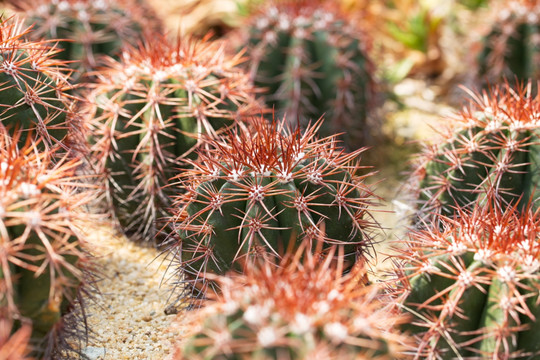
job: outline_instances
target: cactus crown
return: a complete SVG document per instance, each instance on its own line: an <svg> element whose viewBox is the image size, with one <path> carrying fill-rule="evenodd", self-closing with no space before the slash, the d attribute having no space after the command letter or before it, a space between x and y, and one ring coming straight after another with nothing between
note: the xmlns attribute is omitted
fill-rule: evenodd
<svg viewBox="0 0 540 360"><path fill-rule="evenodd" d="M241 54L229 58L225 53L223 43L210 43L207 38L200 40L182 38L170 43L165 36L159 37L153 36L136 46L124 48L119 62L108 57L106 66L98 75L98 81L89 95L92 117L91 122L94 129L91 134L94 154L98 160L99 171L107 175L107 196L125 232L143 241L153 241L159 230L156 220L165 214L164 209L169 206L170 187L165 187L168 181L182 165L179 159L190 156L201 143L201 134L205 133L214 136L228 128L236 126L253 108L255 103L247 76L236 65L243 60Z"/></svg>
<svg viewBox="0 0 540 360"><path fill-rule="evenodd" d="M327 121L319 130L322 136L348 131L343 137L345 146L355 149L366 144L375 133L372 119L368 119L368 113L374 103L373 65L368 56L370 42L366 35L340 12L335 5L325 1L272 1L255 12L249 26L243 33L244 41L250 45L251 75L256 85L266 89L265 100L280 114L284 115L291 121L301 120L301 126L325 114Z"/></svg>
<svg viewBox="0 0 540 360"><path fill-rule="evenodd" d="M416 160L413 177L417 183L415 187L419 193L421 218L435 211L448 215L453 213L455 206L472 206L477 200L481 201L489 195L507 203L514 202L521 196L523 204L537 199L540 180L538 173L540 161L540 116L540 98L533 94L532 84L514 87L506 83L480 93L470 92L472 99L471 105L452 118L451 125L436 143L427 146L424 151Z"/></svg>
<svg viewBox="0 0 540 360"><path fill-rule="evenodd" d="M189 280L185 281L205 283L204 279L207 272L223 273L231 268L240 269L239 262L266 252L281 255L295 236L299 239L322 237L326 244L339 244L345 247L348 266L364 256L370 242L371 216L368 209L374 197L370 190L363 182L364 176L360 175L359 156L363 149L348 154L338 146L335 136L316 140L315 134L323 119L303 131L299 130L291 131L284 121L269 123L261 116L250 121L251 129L242 127L221 138L207 140L207 147L199 153L198 161L189 161L194 168L178 176L178 187L183 192L176 200L175 213L171 220L174 230L172 239L181 238L172 246ZM325 223L324 233L320 229L321 223Z"/></svg>
<svg viewBox="0 0 540 360"><path fill-rule="evenodd" d="M472 210L458 209L455 218L441 216L437 226L411 232L408 247L402 256L406 263L400 280L407 284L405 308L415 315L415 320L406 328L416 334L420 344L418 356L452 358L456 356L505 359L539 356L540 350L537 340L539 328L537 319L540 314L539 302L540 284L540 212L531 210L530 204L520 212L516 205L510 207L495 200L476 206Z"/></svg>
<svg viewBox="0 0 540 360"><path fill-rule="evenodd" d="M289 253L277 264L269 259L246 266L245 274L217 278L223 294L190 317L191 333L183 342L176 355L177 359L201 359L226 357L236 359L356 359L360 358L383 359L399 359L407 337L396 332L393 327L405 320L396 312L380 297L378 286L361 284L360 279L366 274L361 265L353 268L351 272L343 276L343 248L338 256L334 247L325 255L321 255L322 243L318 247L316 254L312 254L312 243L305 240L294 253Z"/></svg>

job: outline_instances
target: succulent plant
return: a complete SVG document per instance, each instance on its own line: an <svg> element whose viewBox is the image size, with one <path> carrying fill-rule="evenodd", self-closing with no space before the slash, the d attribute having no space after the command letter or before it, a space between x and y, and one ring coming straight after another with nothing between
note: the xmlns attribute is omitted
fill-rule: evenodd
<svg viewBox="0 0 540 360"><path fill-rule="evenodd" d="M403 359L409 337L398 333L397 326L407 320L381 294L379 286L362 284L361 279L367 274L362 266L354 267L350 273L342 275L344 264L343 247L338 254L334 245L326 255L312 254L312 242L304 241L294 253L288 253L278 264L271 260L254 263L247 266L245 274L234 274L229 277L216 277L223 293L188 317L187 325L190 331L178 346L174 359L254 359L258 360L283 359L344 359Z"/></svg>
<svg viewBox="0 0 540 360"><path fill-rule="evenodd" d="M19 129L22 133L19 137L21 144L25 142L27 131L33 131L46 147L52 147L66 142L68 134L74 134L77 124L76 117L73 111L73 97L67 94L71 86L68 81L71 72L66 67L65 62L53 59L59 50L47 41L34 42L24 39L32 30L25 28L20 20L14 17L0 21L0 84L0 127L8 129L12 135Z"/></svg>
<svg viewBox="0 0 540 360"><path fill-rule="evenodd" d="M338 244L343 246L348 267L365 257L371 240L370 235L373 224L369 208L375 198L363 180L367 175L360 175L359 156L363 149L348 153L337 145L336 135L318 140L314 135L322 124L322 119L302 132L299 128L292 132L285 121L268 123L262 116L252 120L249 128L243 126L216 140L207 140L208 145L192 163L193 169L180 173L178 184L173 186L179 189L170 221L173 225L171 249L185 276L194 297L203 296L209 284L205 275L212 272L222 274L232 269L241 271L246 259L267 253L278 255L302 238L322 237L327 245Z"/></svg>
<svg viewBox="0 0 540 360"><path fill-rule="evenodd" d="M299 0L277 0L263 6L253 15L249 25L241 30L242 45L249 44L251 75L256 85L267 89L264 97L269 107L274 107L278 117L285 116L294 125L299 120L304 127L310 120L315 120L325 113L327 121L319 130L321 136L327 136L337 133L343 133L344 144L349 148L355 149L370 143L380 126L374 122L374 116L367 116L375 104L374 67L367 53L371 43L368 37L339 12L339 7L333 2Z"/></svg>
<svg viewBox="0 0 540 360"><path fill-rule="evenodd" d="M99 63L98 58L102 55L116 55L125 44L135 44L141 37L144 32L150 32L158 30L161 26L151 8L142 1L138 0L9 0L6 2L25 16L28 24L34 24L34 31L30 34L32 39L61 39L58 46L65 51L57 53L57 57L70 62L82 74L95 69Z"/></svg>
<svg viewBox="0 0 540 360"><path fill-rule="evenodd" d="M451 120L451 127L432 145L428 145L417 159L413 176L419 196L421 219L434 212L450 215L455 211L455 207L473 206L476 202L481 201L489 195L507 203L514 202L521 197L521 204L538 201L540 186L540 97L534 94L531 83L513 88L506 83L476 94L471 91L472 103Z"/></svg>
<svg viewBox="0 0 540 360"><path fill-rule="evenodd" d="M57 160L52 151L38 152L35 144L29 145L19 148L16 137L13 141L7 134L3 134L0 138L0 287L3 290L0 295L0 306L7 309L10 317L15 320L26 319L31 321L33 342L47 342L43 346L46 355L55 351L56 333L62 315L66 313L70 304L77 297L86 274L87 256L80 245L81 241L75 222L83 216L78 208L90 200L89 192L79 187L80 180L74 175L78 165L78 160Z"/></svg>
<svg viewBox="0 0 540 360"><path fill-rule="evenodd" d="M484 37L482 50L478 56L478 68L479 75L492 82L497 82L504 76L509 78L516 77L525 82L528 78L539 79L540 69L538 65L540 60L540 34L539 30L540 20L540 2L536 0L514 0L506 2L501 2L503 7L495 7L496 15L493 19L493 25L488 34Z"/></svg>
<svg viewBox="0 0 540 360"><path fill-rule="evenodd" d="M404 269L400 280L407 286L403 308L415 316L404 328L417 336L418 344L417 358L440 359L536 359L540 354L540 344L538 340L540 308L540 212L528 206L521 212L516 205L512 206L494 200L483 205L478 203L472 210L459 209L455 218L440 216L440 223L425 229L411 232L402 255Z"/></svg>
<svg viewBox="0 0 540 360"><path fill-rule="evenodd" d="M94 148L93 152L99 161L98 171L107 175L107 197L124 231L134 239L150 242L154 241L160 226L155 221L166 214L165 210L170 204L169 197L173 188L164 187L182 165L180 159L192 155L201 142L200 136L204 133L214 136L228 127L235 126L254 109L253 91L247 77L236 65L242 61L241 55L230 57L225 54L223 44L184 38L171 43L164 37L153 36L136 46L124 49L121 62L108 58L107 67L102 70L92 92L88 95L93 126L90 130L90 138Z"/></svg>

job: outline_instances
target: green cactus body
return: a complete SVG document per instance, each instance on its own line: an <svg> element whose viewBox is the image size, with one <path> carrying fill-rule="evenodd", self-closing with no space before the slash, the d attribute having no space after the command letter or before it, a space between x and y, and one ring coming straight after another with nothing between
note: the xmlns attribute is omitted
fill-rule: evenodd
<svg viewBox="0 0 540 360"><path fill-rule="evenodd" d="M492 28L483 40L483 48L478 57L478 67L479 75L489 81L496 82L504 76L510 78L516 77L524 82L530 79L538 79L540 67L538 65L540 50L539 34L540 30L540 8L538 1L524 0L514 1L503 3L502 8L497 8L497 15L494 19Z"/></svg>
<svg viewBox="0 0 540 360"><path fill-rule="evenodd" d="M456 207L472 206L476 202L485 200L487 195L494 194L506 203L515 202L521 198L521 205L537 201L540 187L539 168L540 145L538 113L540 106L539 97L531 95L530 87L522 87L515 90L506 85L502 85L489 92L475 97L477 102L461 113L453 120L453 127L442 137L438 144L427 149L419 158L415 173L417 175L421 218L434 211L447 215L454 213Z"/></svg>
<svg viewBox="0 0 540 360"><path fill-rule="evenodd" d="M368 39L347 20L336 12L336 6L332 4L333 9L323 6L321 2L293 1L280 1L264 7L255 15L247 31L245 44L249 44L251 73L256 85L266 90L264 97L269 107L274 107L278 117L285 116L294 125L298 119L304 127L310 120L314 121L324 114L327 121L319 130L321 136L329 136L338 133L344 133L342 137L346 147L355 149L373 143L372 138L377 132L377 127L369 113L374 104L374 94L373 65L367 56Z"/></svg>
<svg viewBox="0 0 540 360"><path fill-rule="evenodd" d="M247 76L236 66L240 58L227 58L220 44L184 39L172 44L164 37L153 37L135 47L125 49L121 62L108 58L107 68L99 74L99 79L89 95L93 128L89 135L95 156L98 160L98 171L107 174L108 197L123 230L134 239L149 242L161 242L155 238L161 226L155 222L165 215L173 189L165 186L182 166L181 159L194 156L193 152L200 144L200 136L205 133L214 136L218 133L241 122L244 116L253 110L255 104Z"/></svg>
<svg viewBox="0 0 540 360"><path fill-rule="evenodd" d="M460 210L458 216L453 219L441 217L426 229L410 233L409 248L404 254L405 271L401 279L407 283L403 305L404 311L413 314L414 320L402 327L416 336L419 344L418 357L425 358L454 359L458 358L531 359L540 356L540 348L537 341L538 335L538 323L539 305L537 301L540 288L540 240L538 232L540 213L528 207L519 211L517 207L508 207L499 202L491 200L484 205L478 204L473 210Z"/></svg>
<svg viewBox="0 0 540 360"><path fill-rule="evenodd" d="M10 18L0 24L1 39L0 62L0 82L2 86L0 93L1 108L0 113L0 123L13 135L16 130L20 130L19 141L24 144L28 131L33 131L42 142L45 147L50 147L61 143L74 128L73 120L74 116L71 111L70 96L65 93L69 90L70 85L67 80L71 71L67 70L64 63L53 59L59 50L54 49L50 43L28 41L23 38L31 32L22 26L21 22L16 19Z"/></svg>
<svg viewBox="0 0 540 360"><path fill-rule="evenodd" d="M207 272L222 274L231 269L240 271L248 258L266 254L282 254L290 247L297 248L296 238L323 238L326 244L340 244L344 249L348 268L364 255L369 242L370 216L368 209L372 199L372 194L357 173L359 166L357 162L361 149L349 154L337 147L334 137L317 140L313 137L321 122L307 129L305 133L289 131L283 122L269 124L262 117L251 121L254 133L243 128L218 141L209 141L210 146L199 153L199 159L193 162L194 168L179 176L181 189L186 192L177 198L175 214L171 219L181 239L174 249L180 249L179 259L190 281L204 285ZM319 228L323 224L324 232Z"/></svg>
<svg viewBox="0 0 540 360"><path fill-rule="evenodd" d="M4 133L0 142L0 214L0 288L4 290L0 296L0 308L8 308L10 316L19 320L30 320L32 324L32 339L37 343L55 336L50 334L66 312L69 304L75 299L83 281L87 256L83 253L74 223L79 218L74 209L74 205L81 205L89 201L89 193L76 185L75 169L79 166L77 161L64 161L56 159L52 170L53 152L37 152L35 146L27 146L18 151L17 139L12 140ZM47 344L48 351L56 351L54 344ZM36 349L36 354L43 355L40 349ZM46 352L45 356L52 355Z"/></svg>
<svg viewBox="0 0 540 360"><path fill-rule="evenodd" d="M365 276L365 268L356 267L346 275L342 275L343 257L335 253L336 247L321 257L321 243L315 241L317 245L306 239L293 253L288 253L277 263L273 260L247 264L244 274L230 274L226 277L218 277L217 281L222 292L219 296L214 295L206 306L187 315L189 332L179 343L174 359L235 359L239 360L256 359L260 360L283 359L389 359L406 359L404 351L410 340L407 336L398 333L396 326L407 320L393 309L381 293L377 285L362 284L359 280ZM318 256L311 255L314 247Z"/></svg>
<svg viewBox="0 0 540 360"><path fill-rule="evenodd" d="M11 5L26 17L28 24L34 24L34 31L30 34L33 39L60 39L59 46L63 51L56 56L66 61L70 61L73 68L77 70L79 75L83 75L89 71L96 69L99 62L99 57L105 55L113 56L118 54L123 46L127 44L134 44L141 39L143 33L157 30L162 26L156 21L156 17L150 7L137 1L127 0L65 0L61 1L45 0L10 0Z"/></svg>

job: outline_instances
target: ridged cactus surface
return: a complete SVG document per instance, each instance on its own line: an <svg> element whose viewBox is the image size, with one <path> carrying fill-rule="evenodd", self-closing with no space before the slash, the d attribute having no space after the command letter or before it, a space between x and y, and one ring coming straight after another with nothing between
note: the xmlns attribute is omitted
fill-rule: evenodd
<svg viewBox="0 0 540 360"><path fill-rule="evenodd" d="M305 241L295 253L289 253L277 264L270 260L248 265L245 275L233 275L229 277L217 277L223 294L193 314L188 314L189 334L180 342L174 359L185 359L283 360L316 359L341 360L364 359L394 360L407 358L404 354L408 340L408 336L398 333L396 326L406 321L406 317L401 315L385 301L376 285L367 285L360 283L366 271L360 266L343 276L343 254L334 254L335 247L326 256L312 255L311 243Z"/></svg>
<svg viewBox="0 0 540 360"><path fill-rule="evenodd" d="M362 149L348 153L338 146L335 136L318 140L315 136L322 120L302 131L291 131L285 121L268 123L263 117L252 119L250 128L243 127L217 140L209 140L208 145L193 164L193 169L179 175L178 189L181 195L177 197L173 217L172 249L186 276L186 281L204 293L208 284L205 278L207 272L224 273L230 269L241 270L243 264L251 258L268 253L276 255L282 254L296 238L323 238L326 245L339 244L343 246L348 267L365 257L371 238L372 220L369 208L375 198L360 173L359 157Z"/></svg>
<svg viewBox="0 0 540 360"><path fill-rule="evenodd" d="M256 85L266 89L264 97L269 107L274 107L278 117L286 116L293 126L299 120L304 127L310 120L314 121L324 114L327 120L319 130L321 136L329 136L336 133L345 133L342 138L348 148L354 149L373 143L372 138L378 131L379 126L369 114L375 104L374 93L374 66L367 54L370 43L368 37L342 14L334 3L322 1L301 1L277 0L261 6L253 16L248 27L242 29L244 41L242 45L249 45L248 50L250 57L250 71Z"/></svg>
<svg viewBox="0 0 540 360"><path fill-rule="evenodd" d="M126 233L136 239L153 243L161 225L155 222L166 214L165 210L170 204L171 187L165 187L181 166L180 159L194 155L193 151L200 145L201 133L214 136L225 129L235 126L254 109L253 91L246 75L237 66L242 60L240 55L231 58L225 54L223 44L184 38L170 43L165 37L154 36L134 47L124 49L120 62L109 58L106 66L99 74L93 90L88 96L91 108L88 112L92 118L89 136L93 145L93 153L98 162L98 172L105 174L108 201Z"/></svg>
<svg viewBox="0 0 540 360"><path fill-rule="evenodd" d="M401 280L407 284L404 311L412 314L414 319L402 328L416 334L418 342L416 358L439 359L537 359L540 355L539 331L540 299L540 211L534 212L529 206L521 212L504 204L490 202L487 206L478 205L472 210L461 210L456 218L443 217L438 225L411 233L403 257L405 264Z"/></svg>
<svg viewBox="0 0 540 360"><path fill-rule="evenodd" d="M540 97L533 94L531 83L527 85L513 87L507 84L497 86L488 91L475 94L471 92L473 100L470 105L451 120L451 126L431 145L426 146L424 151L416 160L414 177L418 184L416 189L419 197L421 217L425 217L434 211L448 215L453 213L456 206L471 206L478 201L482 201L489 195L507 203L516 201L521 197L522 204L538 199L540 186Z"/></svg>
<svg viewBox="0 0 540 360"><path fill-rule="evenodd" d="M23 131L19 138L24 143L27 131L33 131L46 147L52 147L62 142L71 130L75 130L76 123L68 91L71 87L68 81L71 71L67 70L65 62L54 60L58 51L51 42L44 41L36 42L25 39L32 31L24 26L18 18L10 18L0 21L0 81L2 85L0 89L0 126L9 130L12 135L16 129Z"/></svg>
<svg viewBox="0 0 540 360"><path fill-rule="evenodd" d="M493 18L491 31L483 38L483 48L478 57L479 75L489 81L496 82L504 76L510 79L516 77L524 82L530 78L537 80L540 75L540 2L536 0L512 0L514 1L502 2L500 6L494 5L496 15Z"/></svg>
<svg viewBox="0 0 540 360"><path fill-rule="evenodd" d="M63 51L57 54L57 58L72 62L72 66L78 70L77 74L81 75L88 71L94 70L99 63L99 56L106 55L112 56L118 54L122 47L127 44L134 44L141 39L143 33L157 30L161 27L151 8L142 1L132 0L7 0L10 5L27 18L27 23L34 26L34 30L30 35L32 39L60 39L59 46Z"/></svg>
<svg viewBox="0 0 540 360"><path fill-rule="evenodd" d="M60 319L67 311L69 304L74 301L85 277L85 265L87 258L80 245L80 235L75 222L83 216L76 211L89 200L89 193L78 187L79 181L74 173L79 163L75 160L52 160L55 155L50 152L38 152L36 146L25 146L19 149L15 141L3 134L0 140L0 288L0 307L7 309L5 315L14 320L29 320L32 325L32 338L35 345L44 340L43 348L36 349L38 354L42 349L47 357L55 351L55 330L62 326Z"/></svg>

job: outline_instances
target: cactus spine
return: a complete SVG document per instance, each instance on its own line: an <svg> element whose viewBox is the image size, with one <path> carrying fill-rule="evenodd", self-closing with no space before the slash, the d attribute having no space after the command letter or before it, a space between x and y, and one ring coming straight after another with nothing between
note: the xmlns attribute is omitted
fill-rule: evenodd
<svg viewBox="0 0 540 360"><path fill-rule="evenodd" d="M539 62L540 58L540 34L539 30L540 18L540 2L536 0L514 0L503 3L503 7L496 7L496 14L492 28L483 40L483 48L478 57L479 69L479 75L491 81L497 81L501 79L501 75L510 78L516 77L523 81L530 79L538 79L540 72Z"/></svg>
<svg viewBox="0 0 540 360"><path fill-rule="evenodd" d="M247 77L236 65L242 61L240 54L234 57L225 56L223 44L186 39L170 42L164 36L149 38L135 47L129 47L123 52L121 62L108 58L107 68L100 71L99 79L89 97L93 127L90 134L98 164L99 172L106 174L109 201L125 232L135 239L152 242L161 227L155 221L165 215L165 208L170 205L171 187L164 187L181 165L180 159L192 155L194 149L200 145L200 136L204 133L214 136L228 127L236 126L253 107L252 89Z"/></svg>
<svg viewBox="0 0 540 360"><path fill-rule="evenodd" d="M255 359L259 360L284 359L374 359L385 360L406 358L403 353L409 337L397 333L396 326L406 320L382 298L377 285L363 285L359 281L366 273L360 265L343 277L343 254L334 254L336 247L322 257L312 254L311 242L305 241L294 254L289 253L277 264L270 260L248 265L244 275L234 274L230 277L217 277L223 294L190 316L188 321L190 332L177 349L174 359Z"/></svg>
<svg viewBox="0 0 540 360"><path fill-rule="evenodd" d="M78 165L77 160L52 160L55 156L52 151L38 152L35 145L18 148L18 139L11 139L4 133L0 140L0 286L3 291L0 295L0 306L7 309L7 316L19 320L23 319L30 320L32 324L32 338L34 342L47 341L43 349L36 349L37 353L43 350L46 356L50 356L55 351L56 331L61 326L60 321L70 304L75 299L85 277L85 265L87 258L80 245L80 237L75 224L81 218L76 209L87 202L90 195L87 191L79 189L75 170Z"/></svg>
<svg viewBox="0 0 540 360"><path fill-rule="evenodd" d="M203 296L208 283L205 279L207 272L224 273L230 269L241 270L241 263L258 254L282 254L296 235L298 239L322 237L326 244L339 244L343 246L348 267L364 257L370 243L371 217L368 209L373 200L373 195L359 174L359 156L363 149L348 154L336 144L335 136L317 140L315 134L322 123L322 119L304 131L291 131L284 121L269 123L261 117L250 122L253 132L243 127L218 140L209 140L207 148L199 152L199 160L191 162L194 169L179 175L178 189L184 193L178 197L171 221L174 225L173 238L180 238L172 248L185 273L187 282L200 290ZM324 232L319 226L324 223Z"/></svg>
<svg viewBox="0 0 540 360"><path fill-rule="evenodd" d="M1 107L0 112L0 126L14 134L15 129L21 130L20 141L24 144L27 132L32 131L41 139L45 147L52 147L66 141L69 133L74 134L77 125L76 118L72 110L72 97L66 94L71 87L68 80L71 71L67 70L64 62L53 59L59 51L49 43L44 41L36 42L24 40L31 33L31 29L23 27L22 22L16 18L10 18L0 22L0 82L2 86L0 90Z"/></svg>
<svg viewBox="0 0 540 360"><path fill-rule="evenodd" d="M540 162L540 97L533 95L532 84L524 86L511 87L507 84L500 85L478 95L471 92L474 102L452 120L452 126L435 145L426 147L425 151L418 157L414 174L418 184L422 218L433 211L448 215L454 213L454 207L470 206L490 195L507 203L514 202L522 196L522 203L534 202L538 198L540 186L539 168Z"/></svg>
<svg viewBox="0 0 540 360"><path fill-rule="evenodd" d="M103 55L117 55L123 46L127 44L135 44L141 37L143 32L149 32L156 31L161 27L151 9L142 2L133 0L7 0L11 5L26 17L29 24L34 24L34 31L30 34L33 39L62 39L59 43L59 47L64 50L57 55L61 59L71 62L72 66L82 74L95 69L99 63L99 57Z"/></svg>
<svg viewBox="0 0 540 360"><path fill-rule="evenodd" d="M243 44L249 44L251 73L256 85L266 89L265 99L270 107L274 107L279 117L283 115L294 125L299 118L303 126L325 114L326 122L319 130L320 134L325 137L338 133L346 132L342 137L347 148L355 149L372 142L371 138L375 135L378 124L373 123L373 117L367 115L374 104L374 94L373 65L368 56L369 40L361 31L336 10L335 4L321 1L273 1L255 14L245 34Z"/></svg>
<svg viewBox="0 0 540 360"><path fill-rule="evenodd" d="M517 207L499 203L495 200L483 205L478 205L472 210L459 209L457 218L440 217L440 221L424 230L412 231L402 258L406 261L401 281L407 284L404 308L416 317L404 329L416 334L419 346L416 357L446 359L465 358L500 359L535 358L540 355L540 347L537 340L539 331L540 257L539 235L540 213L527 206L521 213Z"/></svg>

